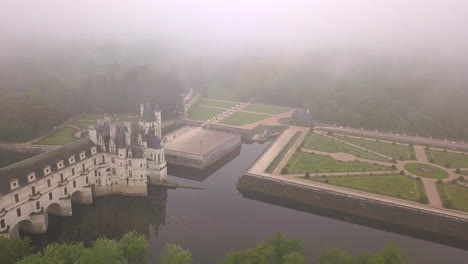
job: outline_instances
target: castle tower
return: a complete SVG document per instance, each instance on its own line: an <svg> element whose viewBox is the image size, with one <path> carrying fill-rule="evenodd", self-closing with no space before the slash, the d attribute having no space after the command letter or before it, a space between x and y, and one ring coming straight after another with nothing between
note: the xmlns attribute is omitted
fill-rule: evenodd
<svg viewBox="0 0 468 264"><path fill-rule="evenodd" d="M149 103L145 103L147 104L141 104L140 107L140 119L139 124L140 126L143 130L144 134L148 134L151 128L153 128L154 134L161 138L161 112L158 106L156 104L154 107Z"/></svg>
<svg viewBox="0 0 468 264"><path fill-rule="evenodd" d="M164 147L159 136L155 135L151 128L146 136L146 140L147 146L146 153L148 168L148 183L152 183L159 182L167 180L167 168L164 151Z"/></svg>

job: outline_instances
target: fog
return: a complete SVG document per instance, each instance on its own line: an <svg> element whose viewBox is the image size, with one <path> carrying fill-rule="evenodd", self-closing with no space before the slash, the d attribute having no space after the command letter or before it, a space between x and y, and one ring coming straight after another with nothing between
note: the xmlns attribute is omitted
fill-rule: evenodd
<svg viewBox="0 0 468 264"><path fill-rule="evenodd" d="M1 42L6 43L33 42L53 44L68 41L89 41L112 40L123 43L130 42L152 41L202 54L213 53L227 55L240 52L282 51L289 52L323 48L343 50L350 49L369 49L378 54L396 52L400 54L429 53L433 56L447 56L458 57L466 52L468 31L466 20L468 1L452 0L446 1L400 0L384 1L378 0L284 1L264 0L246 1L206 0L190 1L120 0L116 1L90 0L69 1L57 0L21 0L9 1L3 0L0 16Z"/></svg>

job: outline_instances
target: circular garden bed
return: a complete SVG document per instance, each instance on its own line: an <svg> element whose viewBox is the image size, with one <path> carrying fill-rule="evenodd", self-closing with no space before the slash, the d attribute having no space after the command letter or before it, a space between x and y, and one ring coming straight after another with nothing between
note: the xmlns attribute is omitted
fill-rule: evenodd
<svg viewBox="0 0 468 264"><path fill-rule="evenodd" d="M438 179L442 179L447 178L449 177L448 173L444 170L440 168L428 164L416 163L409 163L404 166L405 170L417 176L428 178Z"/></svg>

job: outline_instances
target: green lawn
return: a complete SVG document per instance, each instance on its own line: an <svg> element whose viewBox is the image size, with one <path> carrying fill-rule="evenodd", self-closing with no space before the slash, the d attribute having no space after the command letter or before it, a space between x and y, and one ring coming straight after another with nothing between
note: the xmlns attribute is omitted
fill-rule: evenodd
<svg viewBox="0 0 468 264"><path fill-rule="evenodd" d="M273 160L266 169L265 172L267 173L271 173L275 170L278 165L283 159L286 154L294 143L295 143L297 139L301 134L301 132L297 131L293 136Z"/></svg>
<svg viewBox="0 0 468 264"><path fill-rule="evenodd" d="M221 108L225 108L225 109L233 107L237 105L239 103L235 102L218 101L206 99L202 99L199 103L201 105L205 106L209 106Z"/></svg>
<svg viewBox="0 0 468 264"><path fill-rule="evenodd" d="M407 145L395 144L380 142L373 140L368 140L360 138L340 136L336 135L336 137L342 140L362 147L385 155L393 158L397 160L414 160L415 156L414 147Z"/></svg>
<svg viewBox="0 0 468 264"><path fill-rule="evenodd" d="M308 149L332 153L342 152L351 154L359 158L369 159L373 160L390 162L390 160L384 158L357 148L352 147L335 140L329 138L325 136L313 133L307 136L304 140L304 147Z"/></svg>
<svg viewBox="0 0 468 264"><path fill-rule="evenodd" d="M257 105L253 104L252 105L248 105L242 109L246 111L255 112L269 114L280 114L289 111L289 109L288 108L272 106L264 105Z"/></svg>
<svg viewBox="0 0 468 264"><path fill-rule="evenodd" d="M415 175L422 177L437 179L441 179L448 178L449 174L445 171L432 165L419 163L409 163L404 166L405 169L409 172Z"/></svg>
<svg viewBox="0 0 468 264"><path fill-rule="evenodd" d="M79 129L87 130L90 124L91 125L95 125L96 123L97 122L85 121L74 121L72 124L72 125L81 128Z"/></svg>
<svg viewBox="0 0 468 264"><path fill-rule="evenodd" d="M447 152L430 149L428 151L426 148L426 153L427 157L430 161L431 157L434 161L434 163L444 166L446 166L446 164L449 164L451 168L468 168L468 153L465 153L465 155L457 153Z"/></svg>
<svg viewBox="0 0 468 264"><path fill-rule="evenodd" d="M92 114L82 114L77 116L73 119L80 120L93 120L98 121L96 120L104 115Z"/></svg>
<svg viewBox="0 0 468 264"><path fill-rule="evenodd" d="M373 193L395 197L413 201L418 201L419 195L425 195L425 190L417 182L417 181L409 177L398 175L391 175L367 176L332 176L324 178L322 177L313 177L313 180L323 182L334 185L354 189L360 190Z"/></svg>
<svg viewBox="0 0 468 264"><path fill-rule="evenodd" d="M219 114L225 111L222 109L211 108L207 107L197 106L189 114L189 118L195 120L206 121Z"/></svg>
<svg viewBox="0 0 468 264"><path fill-rule="evenodd" d="M40 141L36 143L42 145L64 145L72 142L76 140L78 140L72 136L77 130L73 128L67 126L63 128L56 131L56 132Z"/></svg>
<svg viewBox="0 0 468 264"><path fill-rule="evenodd" d="M445 184L437 184L438 190L445 207L451 208L468 212L468 188L464 186L457 184L447 183Z"/></svg>
<svg viewBox="0 0 468 264"><path fill-rule="evenodd" d="M383 166L369 163L355 161L349 162L340 162L330 157L321 155L303 152L296 152L291 158L288 162L288 174L300 174L308 172L311 173L318 173L341 172L349 172L389 170L391 168Z"/></svg>
<svg viewBox="0 0 468 264"><path fill-rule="evenodd" d="M239 111L220 121L222 122L219 123L223 124L235 126L241 126L256 122L267 118L271 117L270 115L258 114L250 113Z"/></svg>

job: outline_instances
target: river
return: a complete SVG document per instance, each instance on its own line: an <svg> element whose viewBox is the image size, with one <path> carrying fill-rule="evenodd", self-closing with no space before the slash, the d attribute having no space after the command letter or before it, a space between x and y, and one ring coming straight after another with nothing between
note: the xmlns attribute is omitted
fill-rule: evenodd
<svg viewBox="0 0 468 264"><path fill-rule="evenodd" d="M280 231L287 236L299 239L303 242L307 259L310 264L323 249L337 247L355 253L361 251L373 251L385 247L390 241L394 241L407 252L414 263L437 263L464 264L468 263L468 251L344 221L282 207L260 201L243 198L236 188L236 181L268 145L250 144L243 144L240 154L210 175L192 175L188 173L169 171L185 178L170 176L168 180L184 185L203 187L203 190L186 189L166 190L153 187L149 188L149 197L132 197L112 196L95 198L92 205L73 205L73 216L68 218L50 217L49 229L46 234L33 236L33 241L40 247L52 242L78 240L87 243L100 236L118 237L129 230L134 229L149 236L150 251L149 255L150 263L157 263L156 258L165 243L177 243L191 251L195 264L203 264L220 263L226 253L230 250L240 250L250 247Z"/></svg>

